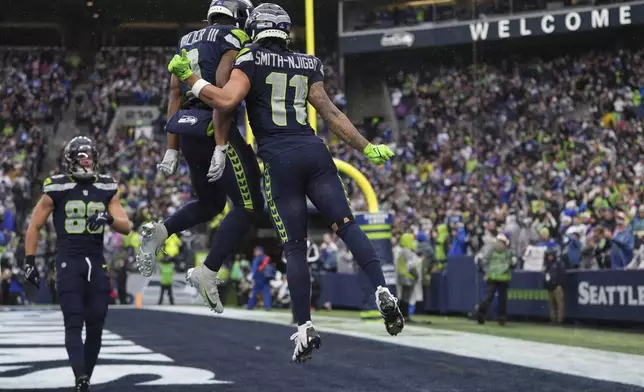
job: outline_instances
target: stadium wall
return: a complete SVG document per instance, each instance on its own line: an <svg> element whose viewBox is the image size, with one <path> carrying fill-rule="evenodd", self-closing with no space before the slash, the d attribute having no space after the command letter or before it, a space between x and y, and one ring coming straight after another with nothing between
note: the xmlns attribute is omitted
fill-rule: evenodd
<svg viewBox="0 0 644 392"><path fill-rule="evenodd" d="M607 270L603 271L568 271L565 289L566 320L596 320L633 323L644 322L644 271L630 271ZM431 282L425 293L425 311L433 313L450 314L458 313L467 314L473 311L477 303L485 294L485 283L476 268L474 261L471 257L459 257L448 260L447 272L433 273ZM514 273L510 284L508 302L508 316L516 317L547 318L549 314L547 296L547 292L544 288L544 274L540 272L519 271ZM359 276L348 274L328 274L322 276L322 287L321 304L328 301L338 308L351 308L358 309L362 307L360 290L357 280ZM489 314L495 314L494 309Z"/></svg>

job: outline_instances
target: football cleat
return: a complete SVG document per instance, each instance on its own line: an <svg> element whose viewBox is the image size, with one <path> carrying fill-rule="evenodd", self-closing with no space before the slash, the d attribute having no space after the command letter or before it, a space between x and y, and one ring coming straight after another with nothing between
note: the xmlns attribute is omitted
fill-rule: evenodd
<svg viewBox="0 0 644 392"><path fill-rule="evenodd" d="M88 376L84 375L80 376L76 379L76 383L74 391L77 392L86 392L90 391L90 380Z"/></svg>
<svg viewBox="0 0 644 392"><path fill-rule="evenodd" d="M398 305L398 299L392 295L388 288L380 286L378 286L375 294L377 307L385 321L386 331L393 336L397 335L404 329L405 321Z"/></svg>
<svg viewBox="0 0 644 392"><path fill-rule="evenodd" d="M297 332L291 336L290 340L294 341L294 352L291 360L296 363L303 363L312 358L313 349L319 349L321 342L321 338L312 325L311 321L309 321L303 325L298 326L298 332Z"/></svg>
<svg viewBox="0 0 644 392"><path fill-rule="evenodd" d="M223 313L224 309L218 291L218 286L224 283L221 279L217 278L217 272L214 272L204 265L202 265L197 267L188 269L186 275L186 279L199 293L203 299L203 303L216 313Z"/></svg>
<svg viewBox="0 0 644 392"><path fill-rule="evenodd" d="M136 256L136 265L141 274L145 277L151 276L154 272L156 267L156 256L158 252L163 246L168 236L167 230L162 222L152 222L145 224L142 228L141 235L142 239L140 248Z"/></svg>

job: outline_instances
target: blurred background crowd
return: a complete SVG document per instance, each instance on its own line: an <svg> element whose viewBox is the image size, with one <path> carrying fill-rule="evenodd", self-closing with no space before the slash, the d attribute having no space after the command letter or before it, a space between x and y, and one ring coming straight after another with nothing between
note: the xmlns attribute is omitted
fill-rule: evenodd
<svg viewBox="0 0 644 392"><path fill-rule="evenodd" d="M572 50L563 55L511 57L456 66L454 61L410 62L403 67L383 63L382 70L394 119L356 124L373 141L388 142L397 153L397 158L381 167L371 166L359 153L335 139L319 118L320 135L328 142L334 156L357 167L371 181L383 210L395 213L393 246L398 251L400 235L412 234L427 271L441 270L449 256L486 254L499 234L505 235L521 269L536 249L553 249L568 269L644 269L644 134L643 129L644 49L617 49L609 50ZM97 141L100 151L100 164L104 172L113 174L119 183L123 205L137 228L146 222L168 216L193 197L186 165L181 164L176 175L166 179L155 170L164 153L168 74L166 64L175 49L164 47L131 47L106 47L83 58L52 48L0 48L0 242L5 300L15 260L19 260L24 229L32 205L39 196L40 180L58 170L56 163L62 145L49 142L60 135L88 134ZM355 29L423 23L457 11L451 4L445 14L437 3L415 7L382 8L364 13ZM355 272L356 266L341 240L328 233L316 237L311 245L311 263L319 273ZM222 215L209 224L176 237L161 258L172 259L181 271L210 246L210 239ZM140 240L138 232L124 238L114 232L106 235L106 251L114 272L115 287L123 286ZM336 53L326 52L324 57L326 90L335 104L342 109L362 103L348 102L343 89L343 69ZM113 128L119 108L142 106L155 108L153 120ZM505 2L476 2L476 17L509 12ZM348 177L345 181L354 211L366 211L366 201L361 191ZM229 272L252 278L251 255L230 260ZM55 239L50 225L44 229L42 256L53 255ZM544 4L513 2L513 11L543 8ZM563 6L586 5L578 2L566 2Z"/></svg>

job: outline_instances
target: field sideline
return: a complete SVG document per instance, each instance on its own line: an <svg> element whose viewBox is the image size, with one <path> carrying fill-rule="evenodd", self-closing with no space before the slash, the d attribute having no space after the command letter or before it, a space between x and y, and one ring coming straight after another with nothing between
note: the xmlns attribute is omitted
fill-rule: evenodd
<svg viewBox="0 0 644 392"><path fill-rule="evenodd" d="M322 346L309 363L298 365L291 364L292 345L288 337L295 331L289 312L227 308L223 315L216 315L204 306L144 306L142 310L131 306L115 306L110 309L104 335L104 345L92 382L94 392L254 392L329 392L375 392L397 390L408 392L514 392L518 390L540 390L552 392L586 391L644 392L644 356L499 336L508 333L538 339L541 335L560 340L567 329L514 323L503 329L493 324L481 327L465 319L418 316L419 320L432 319L432 326L409 325L401 335L394 337L387 335L381 322L361 322L355 312L321 312L314 315L314 322L323 337ZM53 306L0 308L0 391L69 391L74 380L67 362L62 314ZM607 340L596 339L594 345L620 347L613 342L620 338L632 342L635 335L610 332ZM578 339L604 332L579 329ZM471 333L464 329L487 333Z"/></svg>
<svg viewBox="0 0 644 392"><path fill-rule="evenodd" d="M636 330L607 330L599 328L572 326L574 325L556 326L526 322L510 322L503 328L493 321L489 322L482 326L464 317L423 315L413 315L414 323L409 325L429 328L474 333L548 343L602 350L629 354L644 355L644 334ZM313 318L320 316L359 319L358 312L345 310L334 310L330 311L320 311L313 314ZM278 308L277 312L287 311Z"/></svg>

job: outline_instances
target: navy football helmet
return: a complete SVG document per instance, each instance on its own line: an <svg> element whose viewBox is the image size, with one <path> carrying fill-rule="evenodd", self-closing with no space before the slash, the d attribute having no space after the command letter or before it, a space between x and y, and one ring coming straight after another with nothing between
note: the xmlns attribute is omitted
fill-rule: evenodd
<svg viewBox="0 0 644 392"><path fill-rule="evenodd" d="M244 28L246 21L254 7L250 0L212 0L207 15L207 23L210 25L214 24L214 18L218 15L225 15L235 19L238 28Z"/></svg>
<svg viewBox="0 0 644 392"><path fill-rule="evenodd" d="M260 5L251 12L249 17L246 22L245 29L252 41L255 42L265 38L275 38L283 40L288 44L290 41L291 25L292 25L290 16L283 8L276 4L270 3L265 3Z"/></svg>
<svg viewBox="0 0 644 392"><path fill-rule="evenodd" d="M72 139L66 146L63 152L63 165L66 172L73 177L83 179L90 178L97 174L98 170L98 152L93 142L90 138L83 136L79 136Z"/></svg>

